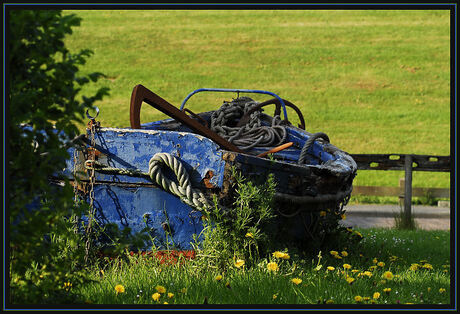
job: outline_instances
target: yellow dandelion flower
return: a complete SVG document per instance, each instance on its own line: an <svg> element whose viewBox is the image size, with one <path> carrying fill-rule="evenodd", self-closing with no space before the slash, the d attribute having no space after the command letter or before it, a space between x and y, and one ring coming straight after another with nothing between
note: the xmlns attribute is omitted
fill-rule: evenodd
<svg viewBox="0 0 460 314"><path fill-rule="evenodd" d="M354 300L357 302L362 302L363 298L360 296L358 295L354 297Z"/></svg>
<svg viewBox="0 0 460 314"><path fill-rule="evenodd" d="M276 258L281 258L284 254L285 253L278 251L276 251L271 254Z"/></svg>
<svg viewBox="0 0 460 314"><path fill-rule="evenodd" d="M433 267L431 264L427 263L425 263L422 267L426 269L431 269L432 271Z"/></svg>
<svg viewBox="0 0 460 314"><path fill-rule="evenodd" d="M169 303L165 301L163 304L169 304Z"/></svg>
<svg viewBox="0 0 460 314"><path fill-rule="evenodd" d="M343 257L347 257L348 256L348 252L344 251L342 251L341 254Z"/></svg>
<svg viewBox="0 0 460 314"><path fill-rule="evenodd" d="M446 289L442 288L440 288L439 291L439 293L445 293L446 291Z"/></svg>
<svg viewBox="0 0 460 314"><path fill-rule="evenodd" d="M350 271L353 273L356 273L360 271L356 269L354 269Z"/></svg>
<svg viewBox="0 0 460 314"><path fill-rule="evenodd" d="M363 297L364 302L365 301L369 301L370 299L370 297Z"/></svg>
<svg viewBox="0 0 460 314"><path fill-rule="evenodd" d="M330 299L326 301L326 304L332 304L335 302L331 299Z"/></svg>
<svg viewBox="0 0 460 314"><path fill-rule="evenodd" d="M325 217L327 213L325 212L327 211L320 211L319 215L322 217Z"/></svg>
<svg viewBox="0 0 460 314"><path fill-rule="evenodd" d="M299 285L302 281L302 279L298 278L294 278L290 280L292 281L290 282L292 282L297 285Z"/></svg>
<svg viewBox="0 0 460 314"><path fill-rule="evenodd" d="M72 283L68 282L67 282L65 283L64 284L64 288L67 292L72 286Z"/></svg>
<svg viewBox="0 0 460 314"><path fill-rule="evenodd" d="M373 299L379 299L380 295L380 293L379 292L375 292L373 295Z"/></svg>
<svg viewBox="0 0 460 314"><path fill-rule="evenodd" d="M267 269L270 271L278 271L279 269L279 267L277 263L275 262L271 262L267 264Z"/></svg>
<svg viewBox="0 0 460 314"><path fill-rule="evenodd" d="M245 263L245 261L240 259L238 259L237 261L236 259L235 266L238 268L242 267Z"/></svg>
<svg viewBox="0 0 460 314"><path fill-rule="evenodd" d="M273 294L272 299L274 300L279 296L277 294Z"/></svg>
<svg viewBox="0 0 460 314"><path fill-rule="evenodd" d="M338 255L339 253L336 251L332 251L334 250L330 251L330 254L334 256Z"/></svg>
<svg viewBox="0 0 460 314"><path fill-rule="evenodd" d="M375 265L371 266L369 268L370 271L373 271L378 267Z"/></svg>
<svg viewBox="0 0 460 314"><path fill-rule="evenodd" d="M355 234L361 238L363 237L361 233L357 231L355 231Z"/></svg>
<svg viewBox="0 0 460 314"><path fill-rule="evenodd" d="M122 293L126 292L125 291L125 289L123 285L119 284L115 286L115 290L117 294Z"/></svg>
<svg viewBox="0 0 460 314"><path fill-rule="evenodd" d="M412 271L418 270L418 269L420 265L416 263L415 263L411 264L411 265L409 269Z"/></svg>
<svg viewBox="0 0 460 314"><path fill-rule="evenodd" d="M343 258L339 255L334 255L334 258L338 259L342 259Z"/></svg>
<svg viewBox="0 0 460 314"><path fill-rule="evenodd" d="M346 280L349 284L351 284L356 280L352 277L347 277Z"/></svg>
<svg viewBox="0 0 460 314"><path fill-rule="evenodd" d="M336 269L332 266L328 266L327 269L328 270L330 271L334 271Z"/></svg>
<svg viewBox="0 0 460 314"><path fill-rule="evenodd" d="M223 276L221 275L217 275L215 278L216 281L218 281L222 280Z"/></svg>
<svg viewBox="0 0 460 314"><path fill-rule="evenodd" d="M254 238L253 234L249 232L247 233L246 233L245 237L250 238Z"/></svg>
<svg viewBox="0 0 460 314"><path fill-rule="evenodd" d="M284 254L281 258L286 260L290 259L290 255L288 253L284 253Z"/></svg>
<svg viewBox="0 0 460 314"><path fill-rule="evenodd" d="M342 220L346 220L346 214L342 214L341 217Z"/></svg>
<svg viewBox="0 0 460 314"><path fill-rule="evenodd" d="M166 292L166 288L164 286L158 285L154 288L158 291L156 292L162 293L162 294Z"/></svg>
<svg viewBox="0 0 460 314"><path fill-rule="evenodd" d="M174 294L170 292L171 293L166 294L168 295L168 298L173 298L174 296Z"/></svg>
<svg viewBox="0 0 460 314"><path fill-rule="evenodd" d="M385 288L384 287L383 292L387 293L391 292L391 288Z"/></svg>
<svg viewBox="0 0 460 314"><path fill-rule="evenodd" d="M382 267L386 266L385 265L385 263L383 262L379 262L378 261L377 266Z"/></svg>
<svg viewBox="0 0 460 314"><path fill-rule="evenodd" d="M290 258L289 254L283 252L277 251L276 251L273 253L272 254L275 258L288 259Z"/></svg>
<svg viewBox="0 0 460 314"><path fill-rule="evenodd" d="M378 262L377 258L375 258L371 261L375 264L379 263Z"/></svg>
<svg viewBox="0 0 460 314"><path fill-rule="evenodd" d="M161 294L157 292L153 294L152 295L152 299L155 301L159 301L159 300L161 296Z"/></svg>
<svg viewBox="0 0 460 314"><path fill-rule="evenodd" d="M351 265L349 264L343 264L343 268L346 269L351 269Z"/></svg>
<svg viewBox="0 0 460 314"><path fill-rule="evenodd" d="M366 272L363 272L363 275L370 277L373 275L372 272L368 271L364 271Z"/></svg>
<svg viewBox="0 0 460 314"><path fill-rule="evenodd" d="M388 280L392 280L394 277L395 276L391 273L393 272L387 271L383 273L382 277Z"/></svg>

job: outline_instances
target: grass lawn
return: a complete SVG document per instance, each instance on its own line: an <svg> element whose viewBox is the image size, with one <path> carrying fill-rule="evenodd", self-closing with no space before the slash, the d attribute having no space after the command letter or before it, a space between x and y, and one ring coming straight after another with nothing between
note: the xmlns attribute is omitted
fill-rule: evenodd
<svg viewBox="0 0 460 314"><path fill-rule="evenodd" d="M375 228L371 229L356 229L364 238L356 244L337 245L330 243L324 251L301 257L291 251L288 259L269 256L260 260L258 265L249 268L236 266L224 272L203 267L206 257L186 262L181 266L160 264L157 259L149 259L141 257L131 257L125 262L112 262L101 267L91 270L91 277L95 281L87 285L74 287L89 304L145 304L162 306L167 309L175 304L229 304L288 305L292 304L310 306L314 304L348 304L384 304L388 305L409 304L437 305L450 303L450 292L449 231L406 231ZM268 271L268 262L276 262L279 269ZM123 292L115 290L117 285L123 286Z"/></svg>
<svg viewBox="0 0 460 314"><path fill-rule="evenodd" d="M72 10L63 13L74 13L83 18L82 23L66 41L66 45L73 51L89 47L94 52L82 72L100 71L108 76L88 89L88 93L101 86L108 86L112 93L98 104L101 112L98 118L103 126L129 127L129 103L132 90L136 84L142 84L178 107L189 92L202 87L260 89L271 91L299 106L305 117L307 130L313 132L321 131L328 134L333 144L350 153L404 153L446 155L450 154L450 16L447 10L126 10ZM397 186L403 172L360 171L354 185ZM186 107L196 112L218 109L223 99L229 100L234 94L201 93L191 98ZM450 187L449 173L414 172L414 187ZM165 117L154 109L144 105L141 114L141 123ZM289 109L288 116L296 124L296 114ZM256 96L260 102L270 97Z"/></svg>

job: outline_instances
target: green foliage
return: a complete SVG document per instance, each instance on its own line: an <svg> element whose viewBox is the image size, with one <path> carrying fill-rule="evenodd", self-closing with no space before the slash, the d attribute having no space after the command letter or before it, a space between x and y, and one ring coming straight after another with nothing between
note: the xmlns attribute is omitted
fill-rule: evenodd
<svg viewBox="0 0 460 314"><path fill-rule="evenodd" d="M70 284L74 287L85 279L86 275L82 270L82 247L80 237L75 228L75 223L86 208L74 203L72 190L68 182L62 187L50 183L50 179L65 167L65 160L70 157L66 150L66 143L79 132L75 124L82 121L84 110L92 107L93 103L109 93L107 88L100 88L92 97L78 97L81 87L91 82L95 82L101 77L102 73L93 73L83 76L79 75L79 69L91 54L91 50L82 50L77 53L71 53L64 44L65 36L72 33L72 27L80 25L80 19L73 14L63 16L60 11L48 10L10 10L8 29L8 56L7 60L9 89L8 100L9 104L8 149L8 168L9 176L8 187L10 258L10 301L14 303L45 303L62 302L62 295L69 297L65 300L76 302Z"/></svg>
<svg viewBox="0 0 460 314"><path fill-rule="evenodd" d="M203 261L207 267L222 269L226 269L234 265L235 261L239 259L244 260L246 265L250 265L258 260L261 253L259 250L260 246L269 246L271 239L265 230L274 216L273 209L273 200L275 192L275 182L272 174L268 174L264 184L260 185L256 185L252 182L248 181L233 167L232 174L234 180L236 195L232 208L224 210L224 209L217 207L217 201L212 209L205 210L203 222L204 223L203 238L202 244L196 245L197 255L204 257Z"/></svg>

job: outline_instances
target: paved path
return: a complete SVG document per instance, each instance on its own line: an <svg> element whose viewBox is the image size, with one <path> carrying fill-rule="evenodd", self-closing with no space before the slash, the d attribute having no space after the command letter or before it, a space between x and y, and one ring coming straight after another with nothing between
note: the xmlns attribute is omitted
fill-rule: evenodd
<svg viewBox="0 0 460 314"><path fill-rule="evenodd" d="M391 228L395 226L395 219L394 217L400 213L401 209L399 205L348 205L345 207L346 213L346 219L341 221L341 224L348 227L358 227L365 228L378 227ZM414 204L412 207L412 215L414 218L418 228L428 230L450 230L450 208L446 207L420 206Z"/></svg>

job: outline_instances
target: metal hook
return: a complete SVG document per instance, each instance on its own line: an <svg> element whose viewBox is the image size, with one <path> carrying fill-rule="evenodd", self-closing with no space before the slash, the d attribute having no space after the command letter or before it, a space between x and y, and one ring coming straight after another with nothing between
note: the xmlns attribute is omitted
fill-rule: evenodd
<svg viewBox="0 0 460 314"><path fill-rule="evenodd" d="M99 108L96 106L94 106L95 112L96 110L96 114L93 118L90 114L89 116L89 109L86 110L86 114L87 118L91 120L95 120L99 113Z"/></svg>

